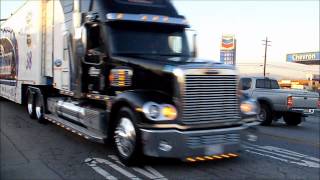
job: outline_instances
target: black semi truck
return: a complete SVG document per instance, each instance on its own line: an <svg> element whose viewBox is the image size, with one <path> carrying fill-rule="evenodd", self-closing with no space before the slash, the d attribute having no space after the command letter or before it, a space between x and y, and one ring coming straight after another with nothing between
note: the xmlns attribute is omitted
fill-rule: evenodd
<svg viewBox="0 0 320 180"><path fill-rule="evenodd" d="M172 3L167 0L40 0L38 1L28 1L5 22L1 24L0 55L0 96L25 105L29 116L41 122L52 122L87 139L102 142L110 138L121 161L127 164L137 163L142 155L160 157L177 158L188 161L200 161L210 159L236 157L241 147L242 132L249 127L256 124L256 105L254 101L239 94L237 72L234 67L211 61L196 59L195 40L187 36L188 23L184 17L178 14Z"/></svg>

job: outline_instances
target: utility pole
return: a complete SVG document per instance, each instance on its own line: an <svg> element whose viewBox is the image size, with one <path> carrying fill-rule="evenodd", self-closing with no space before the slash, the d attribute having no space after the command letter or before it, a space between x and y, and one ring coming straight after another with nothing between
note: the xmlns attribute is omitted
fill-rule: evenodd
<svg viewBox="0 0 320 180"><path fill-rule="evenodd" d="M263 74L265 78L266 74L266 67L267 53L267 47L272 45L268 44L269 43L272 41L268 41L268 40L267 36L265 40L261 40L265 43L263 44L265 47L264 62L264 67Z"/></svg>

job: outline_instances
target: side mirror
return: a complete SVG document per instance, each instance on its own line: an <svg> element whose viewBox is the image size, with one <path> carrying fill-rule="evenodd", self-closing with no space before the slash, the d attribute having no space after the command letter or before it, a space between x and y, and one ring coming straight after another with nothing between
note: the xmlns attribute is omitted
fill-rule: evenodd
<svg viewBox="0 0 320 180"><path fill-rule="evenodd" d="M83 53L85 54L87 50L87 34L88 36L87 32L87 28L83 26L82 28L81 26L81 45L83 49Z"/></svg>
<svg viewBox="0 0 320 180"><path fill-rule="evenodd" d="M196 58L198 54L197 45L197 33L196 31L191 29L188 29L186 30L188 42L190 50L190 55L191 53L192 57Z"/></svg>
<svg viewBox="0 0 320 180"><path fill-rule="evenodd" d="M78 57L83 58L85 56L87 48L87 32L86 28L82 26L83 27L77 28L75 30L75 37L74 35L76 42L76 53Z"/></svg>
<svg viewBox="0 0 320 180"><path fill-rule="evenodd" d="M81 27L81 36L80 41L79 41L77 50L80 57L82 57L82 62L86 64L94 65L98 65L102 63L101 54L101 52L97 51L93 45L93 41L97 39L97 37L91 37L93 32L92 33L92 28L98 28L100 27L96 24L91 24L89 25L85 25ZM94 44L98 47L99 45ZM91 35L88 34L90 33ZM90 36L89 38L87 37Z"/></svg>

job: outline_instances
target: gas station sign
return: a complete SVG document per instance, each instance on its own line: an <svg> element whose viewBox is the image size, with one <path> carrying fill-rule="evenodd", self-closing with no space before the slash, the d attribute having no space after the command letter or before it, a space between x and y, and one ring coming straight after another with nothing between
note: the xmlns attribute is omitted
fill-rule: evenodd
<svg viewBox="0 0 320 180"><path fill-rule="evenodd" d="M301 63L302 64L315 65L320 64L320 52L308 52L306 53L299 53L287 54L287 62Z"/></svg>

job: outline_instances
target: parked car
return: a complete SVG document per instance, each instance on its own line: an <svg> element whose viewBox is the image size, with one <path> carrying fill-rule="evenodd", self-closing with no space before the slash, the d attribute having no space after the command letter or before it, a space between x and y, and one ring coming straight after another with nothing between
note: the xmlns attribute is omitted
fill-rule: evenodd
<svg viewBox="0 0 320 180"><path fill-rule="evenodd" d="M318 93L301 90L285 89L281 89L277 81L277 80L271 78L257 77L240 77L240 83L239 87L243 94L247 94L248 96L256 99L260 106L260 113L258 114L258 118L261 122L262 125L270 125L274 119L275 120L279 119L282 117L287 125L295 126L301 123L304 118L305 117L312 114L320 108L320 101Z"/></svg>

